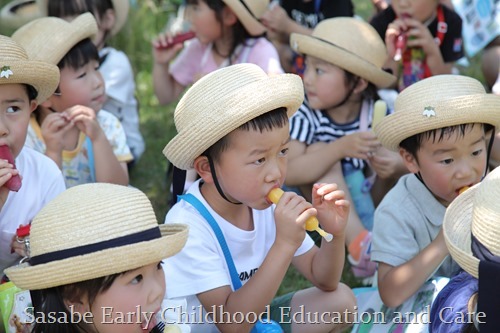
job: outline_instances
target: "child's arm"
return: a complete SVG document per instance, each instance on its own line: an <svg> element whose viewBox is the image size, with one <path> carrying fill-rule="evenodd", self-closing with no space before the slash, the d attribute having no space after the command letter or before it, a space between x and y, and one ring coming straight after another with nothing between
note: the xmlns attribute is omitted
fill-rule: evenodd
<svg viewBox="0 0 500 333"><path fill-rule="evenodd" d="M404 174L408 173L408 170L403 161L401 157L397 152L390 151L383 147L379 147L374 154L374 155L369 158L370 164L373 169L381 179L397 179Z"/></svg>
<svg viewBox="0 0 500 333"><path fill-rule="evenodd" d="M12 177L19 174L19 171L16 169L12 167L14 166L7 161L8 160L0 159L0 211L1 211L7 199L8 195L10 191L6 186L4 186Z"/></svg>
<svg viewBox="0 0 500 333"><path fill-rule="evenodd" d="M399 266L395 267L385 263L380 262L378 266L378 287L381 298L385 305L389 307L397 307L418 291L418 290L434 272L448 255L448 251L445 243L442 228L436 238L424 249L413 258L407 262Z"/></svg>
<svg viewBox="0 0 500 333"><path fill-rule="evenodd" d="M78 127L78 129L90 138L94 152L94 164L97 182L104 182L111 183L128 186L129 182L127 167L124 163L120 163L114 153L111 145L102 129L97 121L95 113L91 108L77 105L65 111L68 115L68 119Z"/></svg>
<svg viewBox="0 0 500 333"><path fill-rule="evenodd" d="M322 241L320 248L315 247L303 255L293 258L293 265L312 283L320 289L327 291L332 291L336 289L340 281L344 265L345 255L345 230L348 220L350 205L349 201L345 200L345 195L343 191L339 190L336 184L315 184L312 191L313 205L317 212L317 216L322 228L327 232L335 236L331 242Z"/></svg>
<svg viewBox="0 0 500 333"><path fill-rule="evenodd" d="M153 83L154 91L161 105L167 104L177 99L184 90L185 87L178 83L169 72L169 63L174 59L176 55L183 47L183 43L175 44L169 48L159 48L169 42L172 42L173 37L169 34L160 34L153 42L153 55L154 59L153 74Z"/></svg>
<svg viewBox="0 0 500 333"><path fill-rule="evenodd" d="M272 36L276 36L279 41L288 45L291 33L298 33L307 35L311 35L313 29L309 29L309 28L298 23L294 20L289 17L285 10L278 4L272 4L268 10L262 15L261 20L263 24L267 27Z"/></svg>
<svg viewBox="0 0 500 333"><path fill-rule="evenodd" d="M290 142L289 157L286 184L292 186L314 183L330 170L332 166L346 157L365 159L369 158L369 153L376 150L380 145L374 133L370 131L364 132L357 132L327 143L316 143L308 146L304 143L295 140Z"/></svg>
<svg viewBox="0 0 500 333"><path fill-rule="evenodd" d="M260 314L275 296L296 251L304 241L305 233L305 221L316 214L316 210L303 198L292 192L285 192L276 206L275 212L276 230L276 238L258 271L241 288L234 292L227 286L214 289L198 294L198 298L206 310L211 312L213 305L218 311L222 306L222 310L232 314L236 312ZM237 324L236 323L228 324L221 323L225 318L212 318L217 324L218 329L222 332L248 332L252 326L247 323ZM214 314L217 315L219 311Z"/></svg>

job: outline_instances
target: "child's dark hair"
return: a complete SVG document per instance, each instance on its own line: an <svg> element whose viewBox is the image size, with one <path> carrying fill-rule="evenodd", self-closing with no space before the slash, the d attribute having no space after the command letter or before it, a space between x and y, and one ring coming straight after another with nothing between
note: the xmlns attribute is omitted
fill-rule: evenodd
<svg viewBox="0 0 500 333"><path fill-rule="evenodd" d="M404 149L414 157L417 158L417 152L421 147L424 140L432 140L432 142L441 142L444 138L448 138L458 131L460 137L464 137L466 132L472 131L471 130L477 124L473 123L469 123L467 124L463 124L436 129L417 134L410 137L404 140L400 143L400 147ZM494 128L489 124L480 124L484 130L484 133L487 133Z"/></svg>
<svg viewBox="0 0 500 333"><path fill-rule="evenodd" d="M362 91L361 96L363 100L376 100L380 99L380 98L377 92L378 88L372 83L368 81L367 80L368 86ZM345 81L346 85L349 89L354 87L358 82L360 78L359 76L348 71L344 69L345 77Z"/></svg>
<svg viewBox="0 0 500 333"><path fill-rule="evenodd" d="M287 110L285 107L281 107L265 113L249 121L237 128L239 130L248 131L252 130L261 132L261 133L265 130L269 131L276 128L281 128L289 123L289 119L288 117ZM229 147L229 141L227 135L219 140L202 154L204 156L210 156L214 162L219 160L221 154Z"/></svg>
<svg viewBox="0 0 500 333"><path fill-rule="evenodd" d="M81 333L82 329L77 327L77 323L72 322L72 317L63 300L70 300L79 299L86 297L91 307L97 295L109 289L115 280L120 274L114 274L112 275L66 285L45 289L40 291L41 303L39 307L35 306L35 322L32 333ZM65 312L68 323L58 323L60 322L51 323L47 320L40 320L40 323L36 322L36 317L42 313L47 317L51 312L61 316Z"/></svg>
<svg viewBox="0 0 500 333"><path fill-rule="evenodd" d="M36 89L32 86L27 84L25 84L26 89L29 100L30 101L34 100L38 97L38 93Z"/></svg>
<svg viewBox="0 0 500 333"><path fill-rule="evenodd" d="M238 45L247 45L247 39L256 37L260 36L251 36L247 31L238 19L236 23L232 27L233 39L229 54L220 54L214 44L214 51L218 54L223 57L228 57L231 65L233 60L232 57ZM223 8L227 6L222 0L187 0L186 3L188 5L197 5L200 1L204 1L210 9L212 9L215 13L216 19L222 27L222 14Z"/></svg>

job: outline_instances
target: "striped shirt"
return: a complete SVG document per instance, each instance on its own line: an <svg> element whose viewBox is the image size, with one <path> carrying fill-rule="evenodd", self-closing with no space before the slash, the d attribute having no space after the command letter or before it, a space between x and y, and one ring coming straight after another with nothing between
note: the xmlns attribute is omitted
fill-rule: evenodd
<svg viewBox="0 0 500 333"><path fill-rule="evenodd" d="M296 140L304 143L308 146L318 142L323 142L327 143L338 139L346 135L361 131L365 131L370 128L373 114L373 101L364 100L362 104L362 111L365 107L368 112L368 121L362 125L367 128L361 129L360 115L352 122L343 124L339 124L335 122L328 116L327 112L321 110L311 109L306 100L305 100L296 113L290 118L290 135L292 140ZM342 160L342 163L350 164L356 169L363 169L366 163L360 159L347 157ZM361 111L360 114L366 114L366 112Z"/></svg>

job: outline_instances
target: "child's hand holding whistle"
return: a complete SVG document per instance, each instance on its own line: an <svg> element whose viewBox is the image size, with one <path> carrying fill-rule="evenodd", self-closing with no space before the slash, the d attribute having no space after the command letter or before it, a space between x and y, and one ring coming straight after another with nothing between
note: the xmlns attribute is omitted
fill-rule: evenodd
<svg viewBox="0 0 500 333"><path fill-rule="evenodd" d="M344 200L344 192L335 190L338 188L334 184L320 185L316 184L313 188L313 203L314 203L319 215L326 221L335 221L334 231L340 227L339 233L343 233L346 224L341 223L336 223L344 219L346 223L347 217L349 210L349 205L348 201ZM333 239L333 235L324 231L324 230L319 227L319 220L314 216L308 219L305 226L307 231L317 231L325 240L329 242ZM277 188L270 191L267 198L273 203L277 204L284 192L281 189ZM332 212L331 206L333 202L335 210L341 210L333 213Z"/></svg>

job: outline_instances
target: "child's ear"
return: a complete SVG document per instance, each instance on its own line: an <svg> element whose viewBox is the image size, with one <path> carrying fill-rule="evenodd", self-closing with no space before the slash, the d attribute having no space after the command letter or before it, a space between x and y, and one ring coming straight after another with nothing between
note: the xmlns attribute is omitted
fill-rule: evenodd
<svg viewBox="0 0 500 333"><path fill-rule="evenodd" d="M213 183L213 181L210 164L207 157L205 156L200 156L195 159L194 164L194 168L196 171L200 176L206 183Z"/></svg>
<svg viewBox="0 0 500 333"><path fill-rule="evenodd" d="M100 20L99 25L102 30L109 31L113 28L116 22L116 18L115 11L112 9L107 9L103 16L102 16Z"/></svg>
<svg viewBox="0 0 500 333"><path fill-rule="evenodd" d="M30 111L31 113L36 110L36 109L38 105L37 101L35 100L31 100L30 105Z"/></svg>
<svg viewBox="0 0 500 333"><path fill-rule="evenodd" d="M77 312L82 314L88 312L90 312L90 305L88 301L88 298L86 294L82 295L78 295L80 296L73 295L69 298L64 298L64 302L65 306L68 310L72 312L77 313Z"/></svg>
<svg viewBox="0 0 500 333"><path fill-rule="evenodd" d="M235 24L238 20L237 16L234 13L228 6L225 6L222 13L222 21L223 25L227 26L231 26Z"/></svg>
<svg viewBox="0 0 500 333"><path fill-rule="evenodd" d="M356 93L360 93L364 91L368 86L368 81L360 77L355 88L353 92Z"/></svg>
<svg viewBox="0 0 500 333"><path fill-rule="evenodd" d="M411 173L418 173L420 170L418 163L418 162L415 156L406 150L402 148L400 148L399 153L402 158L405 165Z"/></svg>

